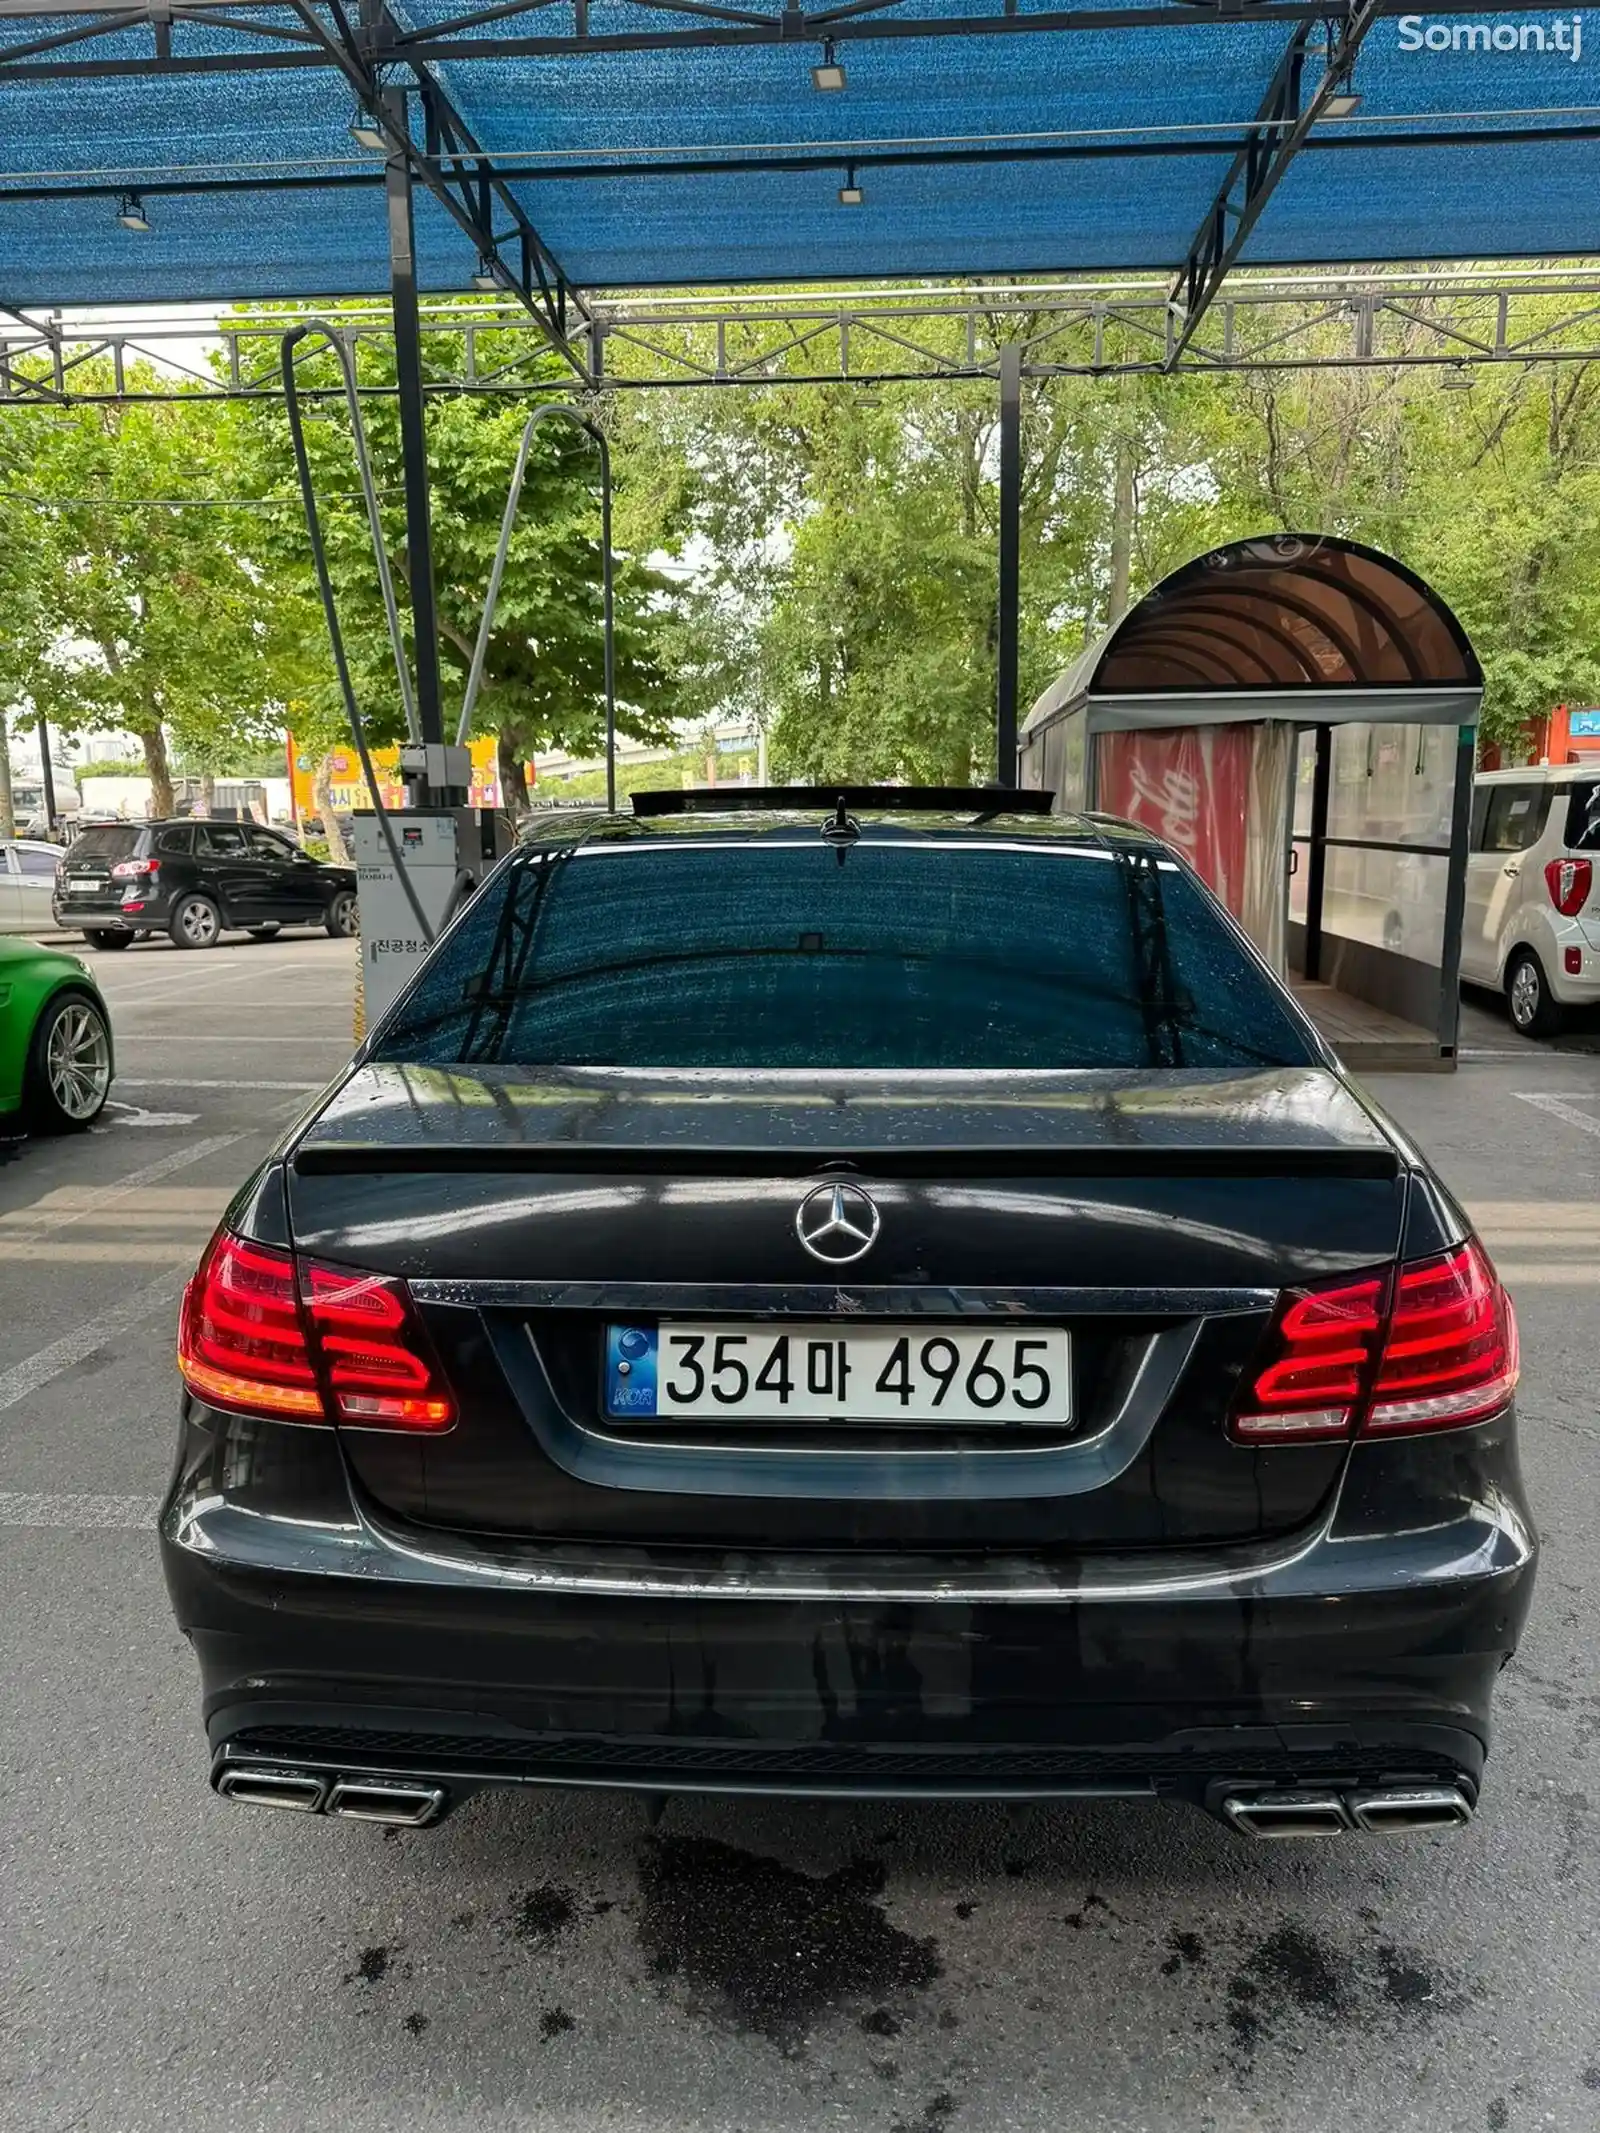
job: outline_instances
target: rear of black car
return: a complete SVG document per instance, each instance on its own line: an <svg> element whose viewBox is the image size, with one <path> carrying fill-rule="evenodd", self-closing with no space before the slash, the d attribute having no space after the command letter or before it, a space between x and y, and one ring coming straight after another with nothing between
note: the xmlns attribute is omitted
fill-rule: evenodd
<svg viewBox="0 0 1600 2133"><path fill-rule="evenodd" d="M529 1782L898 1794L1178 1794L1263 1835L1445 1826L1471 1814L1484 1765L1491 1687L1526 1614L1535 1552L1514 1453L1515 1324L1492 1269L1443 1189L1337 1070L1284 992L1173 854L1125 825L845 815L611 821L517 853L479 895L346 1079L236 1201L185 1300L183 1450L162 1523L169 1588L201 1663L214 1783L237 1798L388 1819L428 1819L481 1784Z"/></svg>

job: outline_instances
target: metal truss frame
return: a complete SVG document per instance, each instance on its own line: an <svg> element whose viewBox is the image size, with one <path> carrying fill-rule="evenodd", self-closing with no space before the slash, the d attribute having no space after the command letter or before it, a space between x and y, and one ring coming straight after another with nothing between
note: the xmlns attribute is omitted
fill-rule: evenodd
<svg viewBox="0 0 1600 2133"><path fill-rule="evenodd" d="M564 380L550 373L548 336L523 313L490 303L422 306L418 320L424 393L509 395L577 389L633 390L960 379L999 381L1003 349L1017 345L1025 378L1426 366L1463 378L1476 366L1600 361L1600 271L1472 273L1443 270L1424 274L1329 273L1234 279L1195 331L1166 291L1151 284L1015 284L986 288L596 302L572 338L581 366ZM17 316L0 328L0 405L281 396L278 353L284 317L223 316L213 328L163 323L82 329ZM393 345L394 321L388 305L339 312L336 325L347 346ZM214 339L222 357L216 370L196 369L190 354L200 339Z"/></svg>
<svg viewBox="0 0 1600 2133"><path fill-rule="evenodd" d="M1378 18L1381 0L1360 0L1350 15L1327 21L1318 54L1324 62L1324 73L1308 98L1303 93L1306 65L1313 52L1310 23L1295 26L1252 126L1194 239L1173 290L1174 302L1182 301L1182 320L1167 366L1171 367L1182 355L1230 271L1238 261L1260 215L1289 166L1348 77L1363 40Z"/></svg>
<svg viewBox="0 0 1600 2133"><path fill-rule="evenodd" d="M1210 25L1244 19L1297 25L1332 24L1337 36L1362 14L1548 12L1548 0L1466 0L1447 9L1415 0L1187 0L1142 7L1111 5L1024 9L1018 0L972 0L966 12L941 16L919 13L915 0L848 0L806 9L788 0L613 0L606 21L624 6L639 18L637 29L594 29L587 0L573 0L573 30L540 35L525 26L556 0L498 0L413 31L391 18L377 55L384 62L410 65L683 48L1096 32ZM326 42L312 22L284 23L283 0L3 0L0 21L48 20L47 33L0 47L0 79L199 73L327 66ZM98 39L146 27L152 32L149 55L106 55L94 50ZM219 52L181 35L189 25L224 27L250 44L240 51ZM316 0L331 19L335 0Z"/></svg>

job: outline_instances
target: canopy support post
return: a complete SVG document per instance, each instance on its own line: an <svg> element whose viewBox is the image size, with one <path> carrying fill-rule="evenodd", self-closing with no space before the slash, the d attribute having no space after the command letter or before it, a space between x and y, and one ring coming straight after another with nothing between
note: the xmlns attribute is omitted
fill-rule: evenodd
<svg viewBox="0 0 1600 2133"><path fill-rule="evenodd" d="M1314 757L1307 862L1308 868L1303 968L1307 982L1320 979L1323 927L1327 833L1331 777L1331 728L1325 723L1314 727Z"/></svg>
<svg viewBox="0 0 1600 2133"><path fill-rule="evenodd" d="M415 256L411 163L397 148L386 161L386 193L398 403L405 502L407 567L412 608L416 706L422 744L440 746L444 743L438 632L431 538L431 512ZM386 115L401 134L407 130L404 92L386 91ZM440 804L426 787L419 794L420 805Z"/></svg>
<svg viewBox="0 0 1600 2133"><path fill-rule="evenodd" d="M1459 726L1453 790L1451 827L1440 965L1441 982L1437 1032L1440 1054L1454 1062L1459 1042L1460 970L1477 737L1476 726Z"/></svg>
<svg viewBox="0 0 1600 2133"><path fill-rule="evenodd" d="M1017 786L1020 521L1021 501L1021 414L1022 342L1006 341L999 351L1000 406L996 759L996 783L1003 787Z"/></svg>

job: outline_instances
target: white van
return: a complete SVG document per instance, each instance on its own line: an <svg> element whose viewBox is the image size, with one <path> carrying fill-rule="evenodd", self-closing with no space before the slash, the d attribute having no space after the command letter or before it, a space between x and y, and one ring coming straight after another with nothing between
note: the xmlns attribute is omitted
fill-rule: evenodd
<svg viewBox="0 0 1600 2133"><path fill-rule="evenodd" d="M1600 1003L1600 767L1551 766L1481 773L1474 785L1461 964L1463 980L1505 991L1513 1024L1523 1034L1544 1038L1560 1031L1568 1009Z"/></svg>

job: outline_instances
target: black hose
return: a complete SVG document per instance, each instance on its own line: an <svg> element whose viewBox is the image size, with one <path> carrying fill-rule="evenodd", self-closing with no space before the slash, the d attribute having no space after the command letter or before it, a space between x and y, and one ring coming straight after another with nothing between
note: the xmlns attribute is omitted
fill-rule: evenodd
<svg viewBox="0 0 1600 2133"><path fill-rule="evenodd" d="M331 326L321 320L304 322L284 332L280 353L288 419L313 560L336 671L360 762L390 858L425 942L431 947L436 937L403 862L390 818L380 793L349 668L328 567L300 409L293 350L309 334L320 331L330 343L340 363L380 577L384 585L394 653L403 677L403 653L392 612L392 586L388 573L353 369L346 349Z"/></svg>

